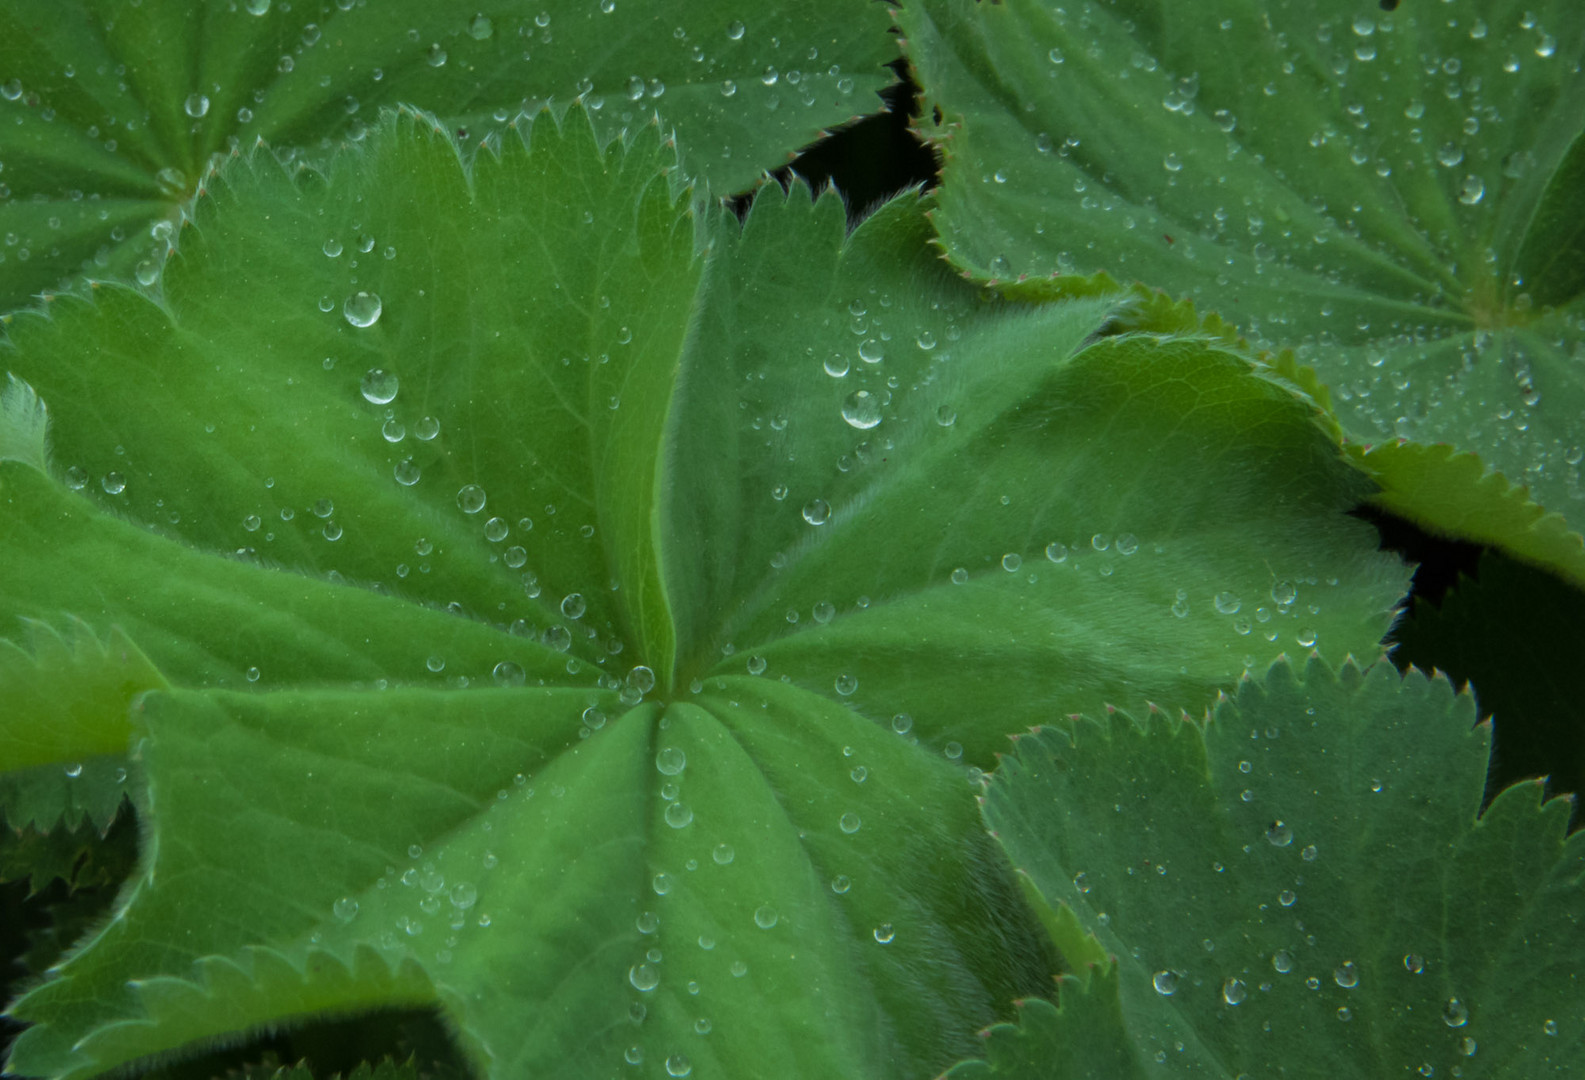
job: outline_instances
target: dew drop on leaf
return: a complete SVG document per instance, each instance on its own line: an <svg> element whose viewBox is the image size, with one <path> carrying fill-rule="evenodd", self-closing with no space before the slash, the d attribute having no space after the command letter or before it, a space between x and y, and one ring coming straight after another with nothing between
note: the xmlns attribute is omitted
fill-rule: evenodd
<svg viewBox="0 0 1585 1080"><path fill-rule="evenodd" d="M839 820L839 826L843 833L848 834L856 833L861 827L861 820L858 814L850 811L843 814Z"/></svg>
<svg viewBox="0 0 1585 1080"><path fill-rule="evenodd" d="M830 519L830 505L822 499L814 499L806 503L802 510L802 515L805 521L812 525L822 525Z"/></svg>
<svg viewBox="0 0 1585 1080"><path fill-rule="evenodd" d="M582 594L574 592L569 594L561 600L560 609L563 615L570 619L578 619L586 612L586 602Z"/></svg>
<svg viewBox="0 0 1585 1080"><path fill-rule="evenodd" d="M1358 970L1353 961L1347 961L1334 970L1334 980L1339 987L1350 989L1357 987L1359 982Z"/></svg>
<svg viewBox="0 0 1585 1080"><path fill-rule="evenodd" d="M691 1061L684 1055L680 1054L673 1054L667 1058L665 1067L668 1077L677 1078L682 1078L690 1076L692 1071Z"/></svg>
<svg viewBox="0 0 1585 1080"><path fill-rule="evenodd" d="M527 676L524 671L518 664L508 661L502 661L495 665L492 675L496 685L506 687L515 687L524 685Z"/></svg>
<svg viewBox="0 0 1585 1080"><path fill-rule="evenodd" d="M642 992L653 991L659 984L659 972L647 962L630 967L628 978L633 987Z"/></svg>
<svg viewBox="0 0 1585 1080"><path fill-rule="evenodd" d="M356 899L349 897L342 897L334 903L332 910L336 919L343 923L349 923L355 919L359 911L360 905Z"/></svg>
<svg viewBox="0 0 1585 1080"><path fill-rule="evenodd" d="M1175 993L1180 978L1176 973L1169 970L1162 970L1155 973L1152 982L1157 993L1163 996L1170 996Z"/></svg>
<svg viewBox="0 0 1585 1080"><path fill-rule="evenodd" d="M1468 1007L1458 998L1454 997L1449 999L1444 1007L1442 1015L1446 1025L1455 1028L1462 1027L1467 1023L1469 1015Z"/></svg>
<svg viewBox="0 0 1585 1080"><path fill-rule="evenodd" d="M207 96L200 93L195 93L188 96L185 100L183 108L185 113L192 118L201 118L206 115L210 107L210 100Z"/></svg>
<svg viewBox="0 0 1585 1080"><path fill-rule="evenodd" d="M380 405L388 404L396 398L399 388L399 380L395 374L380 368L374 368L367 371L360 383L360 393L367 402Z"/></svg>
<svg viewBox="0 0 1585 1080"><path fill-rule="evenodd" d="M456 497L459 508L466 514L476 514L484 508L487 498L483 488L475 484L468 484L459 489Z"/></svg>
<svg viewBox="0 0 1585 1080"><path fill-rule="evenodd" d="M365 328L373 325L381 316L384 307L380 298L377 294L364 291L360 291L347 297L343 305L343 313L346 321L354 327Z"/></svg>
<svg viewBox="0 0 1585 1080"><path fill-rule="evenodd" d="M851 427L861 430L867 430L875 427L881 422L881 411L880 398L867 390L858 390L847 396L841 408L842 417Z"/></svg>
<svg viewBox="0 0 1585 1080"><path fill-rule="evenodd" d="M476 14L467 27L469 36L476 40L486 40L492 36L494 29L494 24L490 17L483 14Z"/></svg>
<svg viewBox="0 0 1585 1080"><path fill-rule="evenodd" d="M873 936L876 942L883 945L890 944L895 938L895 931L892 923L882 923L874 929Z"/></svg>
<svg viewBox="0 0 1585 1080"><path fill-rule="evenodd" d="M690 808L680 802L675 802L668 805L663 815L667 824L674 829L681 829L686 827L693 821L693 813Z"/></svg>
<svg viewBox="0 0 1585 1080"><path fill-rule="evenodd" d="M680 747L670 746L661 749L656 755L656 765L657 771L664 775L673 776L681 774L686 769L686 754Z"/></svg>
<svg viewBox="0 0 1585 1080"><path fill-rule="evenodd" d="M713 860L716 864L725 866L731 864L735 857L735 850L731 845L723 842L716 845L712 853Z"/></svg>
<svg viewBox="0 0 1585 1080"><path fill-rule="evenodd" d="M762 905L755 910L753 917L756 925L762 929L770 929L775 927L780 919L777 911L768 905Z"/></svg>
<svg viewBox="0 0 1585 1080"><path fill-rule="evenodd" d="M1229 1006L1238 1006L1246 997L1246 986L1243 981L1236 978L1228 978L1224 983L1222 989L1222 997Z"/></svg>
<svg viewBox="0 0 1585 1080"><path fill-rule="evenodd" d="M834 685L837 694L848 697L856 691L858 683L857 678L849 673L842 673L835 678Z"/></svg>
<svg viewBox="0 0 1585 1080"><path fill-rule="evenodd" d="M1276 820L1268 828L1265 834L1267 841L1272 845L1278 847L1286 847L1290 845L1293 838L1292 829L1280 820Z"/></svg>

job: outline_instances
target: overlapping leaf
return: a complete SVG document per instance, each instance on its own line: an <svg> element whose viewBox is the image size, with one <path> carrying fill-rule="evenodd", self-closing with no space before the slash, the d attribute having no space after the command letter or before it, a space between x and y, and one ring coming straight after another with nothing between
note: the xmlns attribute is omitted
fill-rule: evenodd
<svg viewBox="0 0 1585 1080"><path fill-rule="evenodd" d="M263 138L285 152L316 156L336 140L360 140L383 106L417 102L464 136L550 100L564 104L579 95L610 130L643 125L657 110L688 139L690 171L723 192L747 187L824 129L871 110L890 75L882 66L895 55L883 7L870 1L774 6L699 0L487 0L465 7L423 0L371 3L360 0L151 0L135 5L99 0L63 8L49 0L15 0L0 11L0 310L17 308L78 272L153 278L188 195L208 181L212 155Z"/></svg>
<svg viewBox="0 0 1585 1080"><path fill-rule="evenodd" d="M901 18L926 94L943 119L923 129L947 154L937 222L949 256L976 276L1004 279L1105 269L1195 300L1271 344L1292 347L1326 382L1349 437L1366 445L1402 437L1476 452L1548 509L1566 515L1575 535L1544 564L1584 581L1582 455L1580 215L1585 137L1585 9L1574 3L1404 5L1392 14L1364 6L1236 2L1195 6L1139 0L1109 4L935 0L906 6ZM1407 488L1388 490L1395 508L1444 531L1454 527L1443 506ZM1498 538L1526 559L1541 554L1518 533Z"/></svg>
<svg viewBox="0 0 1585 1080"><path fill-rule="evenodd" d="M1107 298L1033 307L981 295L930 257L919 199L905 195L847 236L839 197L761 200L742 229L725 214L697 222L653 126L630 145L600 146L582 112L506 132L470 161L424 118L408 114L375 132L324 177L287 171L261 153L218 175L156 289L102 288L13 321L5 364L50 404L54 472L0 461L1 614L73 610L95 626L120 625L180 690L146 695L137 714L137 792L151 841L116 921L14 1011L32 1022L10 1064L21 1073L77 1076L324 1010L436 1002L482 1073L582 1076L636 1059L699 1075L928 1076L973 1050L973 1031L1048 988L1055 961L973 810L970 765L989 766L1005 732L1110 700L1198 711L1246 667L1315 642L1373 655L1406 575L1344 511L1366 492L1306 398L1278 374L1211 340L1125 335L1083 347L1109 311Z"/></svg>
<svg viewBox="0 0 1585 1080"><path fill-rule="evenodd" d="M1090 991L1099 1001L1063 994L1068 1007L1105 1015L1108 1002L1119 1004L1132 1053L1192 1072L1329 1077L1343 1075L1573 1076L1585 1054L1585 1020L1578 1009L1585 837L1566 838L1567 801L1541 802L1539 784L1510 787L1480 817L1488 742L1486 728L1472 728L1474 700L1413 670L1402 681L1389 665L1333 671L1313 657L1300 677L1280 663L1261 682L1247 681L1204 728L1152 720L1145 731L1119 716L1104 726L1088 721L1023 737L989 789L986 819L1045 896L1076 918L1117 961L1115 982L1100 971ZM1023 1075L1040 1060L1117 1051L1117 1023L1065 1026L1035 1009L1018 1035L1002 1029L991 1044L998 1068L963 1075Z"/></svg>

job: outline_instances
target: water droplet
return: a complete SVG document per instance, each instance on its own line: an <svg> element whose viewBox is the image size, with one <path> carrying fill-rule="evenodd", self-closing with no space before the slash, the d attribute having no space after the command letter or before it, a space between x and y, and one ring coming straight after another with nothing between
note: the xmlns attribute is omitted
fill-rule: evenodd
<svg viewBox="0 0 1585 1080"><path fill-rule="evenodd" d="M776 910L767 905L762 905L755 910L753 917L756 925L762 929L770 929L775 927L780 919Z"/></svg>
<svg viewBox="0 0 1585 1080"><path fill-rule="evenodd" d="M860 359L867 363L873 364L881 362L884 358L884 350L880 342L873 338L867 338L860 346L858 352Z"/></svg>
<svg viewBox="0 0 1585 1080"><path fill-rule="evenodd" d="M1297 590L1291 581L1283 580L1274 584L1271 590L1271 598L1280 606L1286 606L1292 604L1296 598Z"/></svg>
<svg viewBox="0 0 1585 1080"><path fill-rule="evenodd" d="M765 658L761 656L756 655L748 658L746 668L751 675L758 675L763 674L767 667L767 662Z"/></svg>
<svg viewBox="0 0 1585 1080"><path fill-rule="evenodd" d="M726 32L728 38L735 41L743 39L746 29L745 25L740 21L735 20L728 25Z"/></svg>
<svg viewBox="0 0 1585 1080"><path fill-rule="evenodd" d="M493 21L487 16L483 14L476 14L468 26L469 35L475 40L486 40L492 36L494 29Z"/></svg>
<svg viewBox="0 0 1585 1080"><path fill-rule="evenodd" d="M1279 973L1289 973L1293 967L1293 961L1291 955L1285 950L1280 950L1273 954L1271 962L1274 969Z"/></svg>
<svg viewBox="0 0 1585 1080"><path fill-rule="evenodd" d="M360 905L356 899L349 897L342 897L333 904L332 912L335 918L342 923L349 923L355 919L359 911Z"/></svg>
<svg viewBox="0 0 1585 1080"><path fill-rule="evenodd" d="M1266 838L1271 845L1278 847L1286 847L1290 845L1293 838L1292 829L1280 820L1276 820L1268 828L1265 834Z"/></svg>
<svg viewBox="0 0 1585 1080"><path fill-rule="evenodd" d="M122 493L126 487L125 477L117 471L112 471L105 474L101 480L101 487L108 494L114 495Z"/></svg>
<svg viewBox="0 0 1585 1080"><path fill-rule="evenodd" d="M688 1077L692 1071L691 1063L685 1055L679 1054L672 1054L666 1060L666 1072L669 1077L678 1078Z"/></svg>
<svg viewBox="0 0 1585 1080"><path fill-rule="evenodd" d="M648 963L642 963L630 967L628 979L633 987L642 992L647 992L655 989L660 982L658 970Z"/></svg>
<svg viewBox="0 0 1585 1080"><path fill-rule="evenodd" d="M867 390L858 390L849 395L842 404L841 413L843 418L851 427L862 430L872 429L881 422L881 398Z"/></svg>
<svg viewBox="0 0 1585 1080"><path fill-rule="evenodd" d="M1162 970L1155 973L1152 982L1157 993L1163 996L1170 996L1175 993L1179 982L1178 974L1169 970Z"/></svg>
<svg viewBox="0 0 1585 1080"><path fill-rule="evenodd" d="M1296 901L1296 894L1291 890L1284 890L1278 895L1279 904L1284 907L1291 907Z"/></svg>
<svg viewBox="0 0 1585 1080"><path fill-rule="evenodd" d="M502 661L495 665L492 672L493 679L498 686L509 687L523 686L526 681L526 675L523 669L515 663L508 661Z"/></svg>
<svg viewBox="0 0 1585 1080"><path fill-rule="evenodd" d="M437 43L432 43L427 52L426 57L430 66L438 68L446 64L448 57L447 52Z"/></svg>
<svg viewBox="0 0 1585 1080"><path fill-rule="evenodd" d="M399 379L395 374L380 368L373 368L366 372L360 383L360 393L365 400L373 404L385 405L396 399L399 389Z"/></svg>
<svg viewBox="0 0 1585 1080"><path fill-rule="evenodd" d="M874 929L873 936L876 942L883 945L891 943L895 937L895 931L892 923L882 923Z"/></svg>
<svg viewBox="0 0 1585 1080"><path fill-rule="evenodd" d="M962 567L958 567L951 572L950 579L953 584L961 585L967 583L970 575L966 568Z"/></svg>
<svg viewBox="0 0 1585 1080"><path fill-rule="evenodd" d="M624 1053L624 1060L631 1065L638 1065L642 1063L644 1059L644 1055L643 1048L638 1045L630 1045Z"/></svg>
<svg viewBox="0 0 1585 1080"><path fill-rule="evenodd" d="M1006 553L1001 560L1001 565L1005 572L1015 572L1020 569L1022 562L1021 555L1014 553Z"/></svg>
<svg viewBox="0 0 1585 1080"><path fill-rule="evenodd" d="M1405 955L1403 959L1403 963L1407 971L1412 974L1420 974L1424 969L1424 963L1423 958L1415 954L1411 953Z"/></svg>
<svg viewBox="0 0 1585 1080"><path fill-rule="evenodd" d="M1183 162L1176 153L1167 153L1163 159L1163 166L1166 171L1176 173L1182 170L1183 166Z"/></svg>
<svg viewBox="0 0 1585 1080"><path fill-rule="evenodd" d="M834 688L839 695L846 696L852 695L857 689L858 681L856 677L849 673L842 673L837 676L834 682Z"/></svg>
<svg viewBox="0 0 1585 1080"><path fill-rule="evenodd" d="M1334 970L1334 980L1339 987L1346 989L1358 987L1359 979L1357 968L1354 962L1348 960Z"/></svg>
<svg viewBox="0 0 1585 1080"><path fill-rule="evenodd" d="M1314 861L1318 855L1317 847L1313 844L1303 847L1301 853L1301 857L1306 861Z"/></svg>
<svg viewBox="0 0 1585 1080"><path fill-rule="evenodd" d="M735 857L735 851L731 845L723 842L716 845L712 853L712 859L716 864L725 866L731 864Z"/></svg>
<svg viewBox="0 0 1585 1080"><path fill-rule="evenodd" d="M1559 1028L1555 1020L1549 1019L1543 1023L1543 1033L1548 1036L1554 1036L1558 1035Z"/></svg>
<svg viewBox="0 0 1585 1080"><path fill-rule="evenodd" d="M470 883L458 883L451 889L449 896L451 904L459 910L466 910L472 907L477 902L478 896L477 888Z"/></svg>
<svg viewBox="0 0 1585 1080"><path fill-rule="evenodd" d="M909 714L903 713L898 713L892 718L891 725L893 731L899 735L905 735L910 732L913 724L913 719Z"/></svg>
<svg viewBox="0 0 1585 1080"><path fill-rule="evenodd" d="M585 599L581 593L570 593L561 601L560 608L563 615L570 619L579 619L585 612L587 607Z"/></svg>
<svg viewBox="0 0 1585 1080"><path fill-rule="evenodd" d="M851 889L851 880L845 875L838 874L831 881L831 890L838 895L844 895Z"/></svg>
<svg viewBox="0 0 1585 1080"><path fill-rule="evenodd" d="M831 511L828 503L821 499L814 499L806 503L802 510L802 515L805 521L812 525L822 525L829 520Z"/></svg>
<svg viewBox="0 0 1585 1080"><path fill-rule="evenodd" d="M1458 198L1460 203L1466 206L1474 206L1481 202L1485 193L1485 185L1482 177L1474 174L1469 174L1464 178L1459 191Z"/></svg>
<svg viewBox="0 0 1585 1080"><path fill-rule="evenodd" d="M1224 983L1222 989L1222 997L1229 1006L1238 1006L1246 997L1246 984L1238 978L1228 978Z"/></svg>
<svg viewBox="0 0 1585 1080"><path fill-rule="evenodd" d="M1468 1022L1469 1014L1468 1008L1459 998L1455 997L1447 1001L1442 1014L1443 1019L1447 1026L1455 1028L1462 1027Z"/></svg>
<svg viewBox="0 0 1585 1080"><path fill-rule="evenodd" d="M481 511L485 506L487 497L483 488L475 484L468 484L459 489L456 497L459 508L466 514L475 514Z"/></svg>
<svg viewBox="0 0 1585 1080"><path fill-rule="evenodd" d="M850 811L843 814L839 820L839 826L842 832L846 834L852 834L858 832L861 826L861 820L858 814Z"/></svg>
<svg viewBox="0 0 1585 1080"><path fill-rule="evenodd" d="M680 802L675 802L668 805L663 815L667 824L674 829L681 829L686 827L693 821L693 813L691 809Z"/></svg>
<svg viewBox="0 0 1585 1080"><path fill-rule="evenodd" d="M1214 602L1217 611L1222 614L1229 615L1235 614L1240 610L1241 604L1240 598L1231 592L1223 591L1215 595Z"/></svg>
<svg viewBox="0 0 1585 1080"><path fill-rule="evenodd" d="M1068 557L1069 551L1066 545L1060 542L1054 541L1046 545L1045 552L1047 559L1054 563L1063 563Z"/></svg>
<svg viewBox="0 0 1585 1080"><path fill-rule="evenodd" d="M271 0L245 0L245 8L251 15L258 16L263 16L270 10L271 4Z"/></svg>
<svg viewBox="0 0 1585 1080"><path fill-rule="evenodd" d="M1295 637L1296 642L1302 647L1308 648L1315 645L1317 638L1316 632L1310 628L1302 628Z"/></svg>
<svg viewBox="0 0 1585 1080"><path fill-rule="evenodd" d="M210 107L210 101L208 97L200 93L193 93L185 99L183 108L188 116L194 118L201 118L206 115Z"/></svg>
<svg viewBox="0 0 1585 1080"><path fill-rule="evenodd" d="M346 321L355 327L364 328L373 325L381 316L384 307L378 294L360 291L347 297L343 305L343 313Z"/></svg>
<svg viewBox="0 0 1585 1080"><path fill-rule="evenodd" d="M680 747L668 746L661 749L656 755L656 765L657 771L664 775L673 776L681 774L686 767L686 754Z"/></svg>
<svg viewBox="0 0 1585 1080"><path fill-rule="evenodd" d="M403 459L394 466L393 473L395 480L403 486L412 486L418 482L421 477L421 469L410 456Z"/></svg>

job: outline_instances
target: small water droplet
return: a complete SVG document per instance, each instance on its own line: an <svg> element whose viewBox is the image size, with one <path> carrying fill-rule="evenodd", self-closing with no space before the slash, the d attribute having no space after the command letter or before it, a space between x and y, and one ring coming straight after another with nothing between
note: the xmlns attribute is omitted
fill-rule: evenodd
<svg viewBox="0 0 1585 1080"><path fill-rule="evenodd" d="M665 1067L668 1076L674 1078L681 1078L690 1076L692 1071L691 1063L685 1055L679 1054L673 1054L667 1058Z"/></svg>
<svg viewBox="0 0 1585 1080"><path fill-rule="evenodd" d="M110 471L101 478L101 487L108 494L114 495L122 493L127 488L125 477L117 471Z"/></svg>
<svg viewBox="0 0 1585 1080"><path fill-rule="evenodd" d="M349 923L355 919L359 911L360 905L356 899L349 897L342 897L333 904L332 912L335 918L342 923Z"/></svg>
<svg viewBox="0 0 1585 1080"><path fill-rule="evenodd" d="M1293 961L1291 955L1285 950L1280 950L1272 955L1272 966L1279 973L1289 973L1293 967Z"/></svg>
<svg viewBox="0 0 1585 1080"><path fill-rule="evenodd" d="M873 936L876 942L883 945L891 943L895 938L895 931L892 923L882 923L874 929Z"/></svg>
<svg viewBox="0 0 1585 1080"><path fill-rule="evenodd" d="M881 399L870 391L861 389L854 392L845 399L841 409L842 417L851 427L862 430L872 429L881 422Z"/></svg>
<svg viewBox="0 0 1585 1080"><path fill-rule="evenodd" d="M1266 840L1272 845L1278 847L1286 847L1290 845L1293 838L1292 829L1281 820L1277 820L1272 823L1265 832Z"/></svg>
<svg viewBox="0 0 1585 1080"><path fill-rule="evenodd" d="M831 512L829 504L821 499L814 499L806 503L802 510L802 518L811 525L822 525L829 520Z"/></svg>
<svg viewBox="0 0 1585 1080"><path fill-rule="evenodd" d="M837 676L834 682L834 688L839 695L846 696L852 695L857 689L858 681L856 677L849 673L842 673Z"/></svg>
<svg viewBox="0 0 1585 1080"><path fill-rule="evenodd" d="M1357 987L1359 982L1358 970L1354 962L1348 960L1334 970L1334 980L1339 987L1350 989Z"/></svg>
<svg viewBox="0 0 1585 1080"><path fill-rule="evenodd" d="M780 919L777 911L768 905L762 905L755 910L753 917L756 925L762 929L770 929L775 927Z"/></svg>
<svg viewBox="0 0 1585 1080"><path fill-rule="evenodd" d="M510 661L502 661L495 665L492 671L492 676L497 686L510 687L515 687L524 685L526 681L526 674L520 666Z"/></svg>
<svg viewBox="0 0 1585 1080"><path fill-rule="evenodd" d="M850 811L843 814L839 820L839 826L842 832L846 834L852 834L857 832L861 827L861 818L855 813Z"/></svg>
<svg viewBox="0 0 1585 1080"><path fill-rule="evenodd" d="M459 507L465 514L476 514L484 508L487 500L486 494L483 488L475 484L468 484L459 489L456 499Z"/></svg>
<svg viewBox="0 0 1585 1080"><path fill-rule="evenodd" d="M646 962L630 967L628 978L633 987L642 992L647 992L655 989L659 984L659 974L656 968Z"/></svg>
<svg viewBox="0 0 1585 1080"><path fill-rule="evenodd" d="M494 25L491 18L483 14L476 14L468 26L469 35L475 40L486 40L492 36L494 29Z"/></svg>
<svg viewBox="0 0 1585 1080"><path fill-rule="evenodd" d="M396 481L403 486L414 486L421 478L421 469L410 456L398 462L394 467L393 474Z"/></svg>
<svg viewBox="0 0 1585 1080"><path fill-rule="evenodd" d="M673 802L667 806L663 816L667 824L674 829L681 829L687 827L693 821L693 813L691 809L681 802Z"/></svg>
<svg viewBox="0 0 1585 1080"><path fill-rule="evenodd" d="M1153 986L1157 993L1163 996L1170 996L1174 994L1179 984L1179 975L1171 970L1162 970L1155 973L1152 980Z"/></svg>
<svg viewBox="0 0 1585 1080"><path fill-rule="evenodd" d="M189 117L195 118L201 118L206 115L210 107L210 101L208 97L200 93L193 93L184 100L184 110Z"/></svg>
<svg viewBox="0 0 1585 1080"><path fill-rule="evenodd" d="M1246 998L1246 985L1242 980L1235 978L1228 978L1224 983L1222 989L1222 997L1229 1006L1238 1006Z"/></svg>
<svg viewBox="0 0 1585 1080"><path fill-rule="evenodd" d="M681 774L686 767L686 755L684 750L675 746L666 746L656 753L656 765L657 771L664 775L673 776Z"/></svg>
<svg viewBox="0 0 1585 1080"><path fill-rule="evenodd" d="M1447 1001L1442 1013L1443 1019L1447 1026L1455 1028L1462 1027L1468 1022L1469 1014L1468 1007L1456 996Z"/></svg>

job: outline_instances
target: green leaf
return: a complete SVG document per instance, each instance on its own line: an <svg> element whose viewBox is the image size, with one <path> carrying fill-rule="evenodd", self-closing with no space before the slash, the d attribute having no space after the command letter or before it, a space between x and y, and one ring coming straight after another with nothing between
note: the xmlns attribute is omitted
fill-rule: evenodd
<svg viewBox="0 0 1585 1080"><path fill-rule="evenodd" d="M414 102L436 113L465 140L545 101L585 100L610 131L643 125L657 110L687 141L690 171L722 193L749 187L797 146L875 106L874 93L893 80L882 66L896 56L885 8L867 0L767 6L722 0L482 0L476 8L428 2L310 4L263 0L149 0L132 8L109 0L91 0L62 9L50 0L15 0L0 17L0 313L21 306L34 294L58 291L76 273L153 280L173 232L185 225L184 200L210 182L214 156L263 139L293 155L321 158L335 142L362 139L382 107Z"/></svg>
<svg viewBox="0 0 1585 1080"><path fill-rule="evenodd" d="M480 1076L622 1072L626 1056L705 1078L751 1074L927 1077L974 1052L974 1032L1050 986L1059 961L975 810L973 794L1008 732L1106 702L1200 712L1247 667L1316 643L1373 657L1408 574L1347 511L1370 490L1293 380L1223 341L1132 332L1092 342L1120 297L1036 304L996 297L958 279L929 252L928 201L897 198L848 234L840 196L770 191L747 216L695 211L655 125L604 145L579 109L508 129L466 157L427 116L404 111L318 174L240 154L215 177L157 291L105 286L13 320L6 363L51 406L52 472L0 462L0 618L62 610L126 630L175 687L139 699L133 760L145 858L110 926L12 1009L29 1023L9 1066L26 1075L83 1076L329 1012L437 1005Z"/></svg>
<svg viewBox="0 0 1585 1080"><path fill-rule="evenodd" d="M1118 1001L1118 968L1110 964L1096 967L1087 977L1065 976L1059 980L1059 1006L1038 997L1020 1002L1018 1024L998 1024L984 1032L983 1058L957 1064L945 1074L945 1080L1137 1080L1147 1075L1128 1037Z"/></svg>
<svg viewBox="0 0 1585 1080"><path fill-rule="evenodd" d="M1541 802L1539 784L1525 783L1502 792L1479 819L1489 737L1468 694L1455 696L1445 679L1345 663L1336 674L1314 656L1299 677L1284 661L1221 705L1205 727L1150 717L1143 728L1119 713L1103 724L1088 719L1024 736L994 778L985 802L986 821L1051 903L1070 907L1116 958L1122 1016L1138 1053L1218 1075L1450 1075L1455 1067L1483 1075L1572 1076L1585 1058L1585 1022L1578 1014L1585 836L1565 838L1569 801ZM1116 1032L1100 1023L1074 1032L1081 1045L1112 1046Z"/></svg>
<svg viewBox="0 0 1585 1080"><path fill-rule="evenodd" d="M130 814L117 813L107 830L82 827L74 830L59 827L47 832L31 827L12 826L0 833L0 882L27 880L30 898L44 890L55 879L63 880L69 893L123 881L131 871L136 851ZM70 944L68 940L58 943L61 949ZM33 969L41 972L46 964ZM76 924L73 929L82 930L81 924Z"/></svg>
<svg viewBox="0 0 1585 1080"><path fill-rule="evenodd" d="M1494 728L1493 763L1487 786L1491 794L1521 779L1546 777L1548 794L1585 791L1585 715L1579 703L1585 699L1585 671L1581 670L1579 628L1585 624L1585 593L1492 550L1482 554L1475 579L1462 576L1437 608L1417 598L1408 616L1395 627L1393 661L1400 666L1438 667L1457 682L1470 681L1482 719L1491 717Z"/></svg>
<svg viewBox="0 0 1585 1080"><path fill-rule="evenodd" d="M46 833L61 825L75 832L85 817L102 831L108 829L124 796L127 773L123 765L131 728L127 711L133 699L143 691L168 685L162 675L123 633L116 629L103 644L81 620L72 620L67 636L42 623L29 621L24 646L0 638L0 687L4 687L5 710L0 711L0 810L15 830L31 825Z"/></svg>
<svg viewBox="0 0 1585 1080"><path fill-rule="evenodd" d="M1137 279L1224 315L1262 345L1293 348L1326 384L1349 439L1366 445L1401 438L1471 450L1580 532L1583 388L1577 373L1584 308L1578 258L1585 95L1585 7L1563 0L1526 5L1405 5L1394 12L1240 0L1196 6L1141 0L1074 8L1041 4L929 0L906 6L900 20L927 99L922 132L946 155L936 223L949 258L976 276L1006 280L1107 271L1122 280ZM1405 487L1388 495L1445 529L1441 506Z"/></svg>
<svg viewBox="0 0 1585 1080"><path fill-rule="evenodd" d="M1456 537L1496 547L1531 565L1548 570L1579 587L1585 587L1585 538L1571 530L1561 514L1548 511L1529 499L1528 492L1487 467L1476 454L1457 452L1448 444L1426 445L1393 441L1366 448L1355 445L1346 448L1348 455L1382 485L1370 502L1434 534Z"/></svg>

